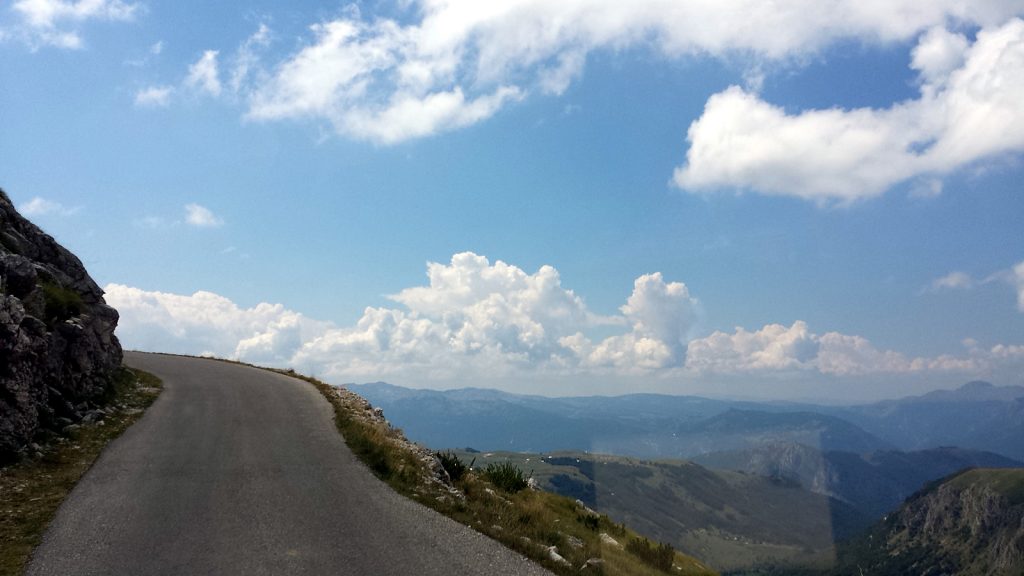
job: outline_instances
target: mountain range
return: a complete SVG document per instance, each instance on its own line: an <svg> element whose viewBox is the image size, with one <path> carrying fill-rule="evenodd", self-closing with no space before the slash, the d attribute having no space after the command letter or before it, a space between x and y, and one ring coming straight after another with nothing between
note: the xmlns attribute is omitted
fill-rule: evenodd
<svg viewBox="0 0 1024 576"><path fill-rule="evenodd" d="M830 569L838 551L850 558L849 545L860 534L927 484L969 468L1011 468L1024 466L1016 459L1024 456L1024 387L1000 387L973 381L957 389L863 405L842 407L789 403L762 403L648 394L607 397L548 398L477 389L442 391L414 390L381 383L349 386L384 411L391 424L403 429L410 438L436 449L461 448L460 455L468 462L510 461L531 472L543 488L579 499L652 538L668 542L726 572L748 573Z"/></svg>
<svg viewBox="0 0 1024 576"><path fill-rule="evenodd" d="M919 450L949 446L988 451L1019 460L1024 459L1024 386L997 387L985 382L971 382L955 390L855 406L834 406L788 403L760 403L653 394L556 398L510 394L494 390L464 389L447 391L415 390L382 383L349 386L386 412L390 420L420 442L435 448L470 447L482 450L537 452L575 450L650 458L690 458L709 453L756 448L770 442L797 443L823 451L868 452L883 450Z"/></svg>

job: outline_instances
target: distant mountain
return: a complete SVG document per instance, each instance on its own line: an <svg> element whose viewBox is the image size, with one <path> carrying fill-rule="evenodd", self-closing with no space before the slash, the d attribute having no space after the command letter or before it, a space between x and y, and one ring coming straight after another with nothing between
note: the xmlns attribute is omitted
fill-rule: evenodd
<svg viewBox="0 0 1024 576"><path fill-rule="evenodd" d="M877 518L897 508L906 498L920 489L927 483L965 469L974 467L997 468L1022 467L1022 463L994 453L949 447L910 452L887 450L859 453L836 451L823 451L796 443L769 443L751 449L714 453L695 457L695 461L710 468L734 470L757 475L794 481L810 491L832 497L852 505L867 517Z"/></svg>
<svg viewBox="0 0 1024 576"><path fill-rule="evenodd" d="M993 452L1024 461L1024 387L997 387L984 382L971 382L955 390L933 392L926 395L857 406L826 406L717 400L697 397L644 394L609 397L550 398L518 395L492 390L469 389L445 391L412 390L381 383L350 386L385 411L389 419L416 440L434 448L471 447L484 450L548 451L569 449L650 458L690 458L704 453L747 449L774 442L800 443L823 451L870 452L895 449L916 450L953 446Z"/></svg>
<svg viewBox="0 0 1024 576"><path fill-rule="evenodd" d="M644 434L644 429L633 425L627 419L609 419L599 414L592 415L560 404L547 398L513 395L491 390L466 389L443 392L407 389L379 383L350 387L376 406L382 407L388 420L405 431L408 437L433 448L472 447L481 449L543 452L568 449L589 450L603 438L631 438Z"/></svg>
<svg viewBox="0 0 1024 576"><path fill-rule="evenodd" d="M701 422L681 425L678 429L679 442L689 456L723 450L752 448L771 443L785 442L810 446L824 451L839 450L854 452L868 452L892 447L892 445L848 422L839 418L812 412L766 412L758 410L742 410L734 408Z"/></svg>
<svg viewBox="0 0 1024 576"><path fill-rule="evenodd" d="M822 407L821 411L847 420L905 450L915 450L945 446L956 446L995 452L1015 459L1024 460L1024 386L997 387L985 382L975 381L954 390L932 392L925 395L839 409Z"/></svg>
<svg viewBox="0 0 1024 576"><path fill-rule="evenodd" d="M434 448L469 447L484 450L539 452L575 450L653 458L685 458L707 452L746 448L770 441L799 442L826 449L867 451L890 448L890 444L837 417L809 412L786 412L778 406L664 395L631 395L619 397L551 398L510 394L494 390L464 389L447 391L413 390L382 383L349 386L384 411L389 420L416 440Z"/></svg>
<svg viewBox="0 0 1024 576"><path fill-rule="evenodd" d="M532 475L544 489L582 500L587 505L655 540L671 543L678 549L699 558L719 570L742 570L766 564L807 567L830 566L835 538L850 536L871 523L848 504L803 489L794 482L728 471L715 471L687 461L645 461L632 458L569 452L542 455L513 452L471 453L462 451L460 457L480 468L492 462L511 462Z"/></svg>
<svg viewBox="0 0 1024 576"><path fill-rule="evenodd" d="M870 575L939 574L1014 576L1024 574L1024 469L1003 470L977 469L959 474L935 484L913 496L896 512L890 515L863 536L840 549L837 567L832 573L838 576Z"/></svg>

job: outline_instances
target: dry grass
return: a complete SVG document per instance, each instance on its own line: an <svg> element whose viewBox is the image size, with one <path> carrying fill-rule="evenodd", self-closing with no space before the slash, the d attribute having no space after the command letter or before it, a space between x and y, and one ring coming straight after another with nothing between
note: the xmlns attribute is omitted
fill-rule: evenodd
<svg viewBox="0 0 1024 576"><path fill-rule="evenodd" d="M83 425L69 432L67 436L55 438L42 448L41 455L29 457L0 469L0 575L11 576L21 573L33 549L39 544L46 529L63 500L96 459L107 444L122 433L142 415L144 409L154 401L160 391L160 381L152 374L123 368L112 389L112 397L108 405L111 413L99 422Z"/></svg>

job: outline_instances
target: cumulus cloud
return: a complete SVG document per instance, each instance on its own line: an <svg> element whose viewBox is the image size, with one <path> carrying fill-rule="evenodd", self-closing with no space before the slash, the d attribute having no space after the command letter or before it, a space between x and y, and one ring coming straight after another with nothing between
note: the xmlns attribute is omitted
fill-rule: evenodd
<svg viewBox="0 0 1024 576"><path fill-rule="evenodd" d="M272 364L287 363L304 340L322 332L327 324L311 320L278 304L261 303L251 308L242 308L223 296L203 291L196 292L190 296L143 290L119 284L110 284L105 287L105 300L121 313L117 332L127 347L143 350L212 355L228 358L244 358L251 361Z"/></svg>
<svg viewBox="0 0 1024 576"><path fill-rule="evenodd" d="M692 338L700 306L683 283L665 281L659 273L637 277L632 292L616 316L600 316L589 310L581 297L563 286L557 270L547 265L531 274L513 265L468 252L454 255L449 263L428 263L426 285L408 288L389 297L397 307L367 307L356 323L347 327L312 320L279 304L262 303L246 309L214 293L198 292L189 296L146 291L117 284L107 286L107 301L121 312L120 335L127 348L215 355L280 366L290 366L339 381L397 378L410 383L444 382L485 383L498 379L583 376L701 378L735 375L807 374L842 377L947 373L976 377L1001 369L1024 367L1024 346L997 345L987 350L968 340L966 355L918 358L879 348L863 337L832 332L817 334L802 320L789 326L771 324L754 331L715 332L706 337ZM594 339L594 332L613 334Z"/></svg>
<svg viewBox="0 0 1024 576"><path fill-rule="evenodd" d="M79 207L70 208L65 206L58 202L45 199L41 197L35 197L18 206L19 211L26 216L41 216L50 215L69 216L78 212Z"/></svg>
<svg viewBox="0 0 1024 576"><path fill-rule="evenodd" d="M84 45L79 29L86 21L131 21L140 10L139 4L124 2L120 0L16 0L10 8L21 17L20 35L34 48L42 46L50 46L69 49L79 49Z"/></svg>
<svg viewBox="0 0 1024 576"><path fill-rule="evenodd" d="M200 58L189 67L188 74L185 81L185 85L190 88L204 92L212 96L220 96L222 88L219 78L218 51L212 50L206 50Z"/></svg>
<svg viewBox="0 0 1024 576"><path fill-rule="evenodd" d="M562 344L568 347L581 359L584 366L595 367L611 367L622 370L657 369L680 365L686 354L686 340L696 321L699 307L698 301L690 295L685 284L678 282L666 283L660 273L642 275L634 283L634 288L625 305L620 308L624 322L632 329L627 334L609 337L595 344L580 333L562 339Z"/></svg>
<svg viewBox="0 0 1024 576"><path fill-rule="evenodd" d="M750 190L762 193L844 204L879 195L896 184L914 178L932 179L987 157L1024 151L1024 113L1018 103L1024 100L1024 21L1015 18L1001 25L982 29L972 45L961 35L934 28L922 36L913 54L912 66L920 72L920 99L895 104L890 109L812 110L792 114L739 87L732 87L709 98L702 116L690 126L687 137L690 144L685 164L676 170L673 182L683 189L699 193L724 189Z"/></svg>
<svg viewBox="0 0 1024 576"><path fill-rule="evenodd" d="M186 217L185 222L192 226L202 228L214 228L222 226L224 224L223 220L207 208L201 205L194 203L190 203L185 206Z"/></svg>
<svg viewBox="0 0 1024 576"><path fill-rule="evenodd" d="M657 369L679 363L685 348L684 337L693 322L695 303L682 283L665 282L659 273L640 277L620 316L606 317L592 313L578 295L562 286L559 271L548 265L531 274L510 264L471 253L455 254L449 263L429 263L427 285L408 288L390 297L400 308L367 308L354 326L339 327L323 322L314 322L279 305L263 304L244 310L227 299L205 291L188 296L150 292L115 284L108 286L108 302L120 311L123 319L119 333L128 347L160 350L164 339L177 352L196 334L191 353L206 352L253 361L270 360L341 378L375 378L399 375L433 380L544 372L566 374L597 367L626 371ZM601 326L628 331L592 344L582 333Z"/></svg>
<svg viewBox="0 0 1024 576"><path fill-rule="evenodd" d="M407 4L413 19L363 18L356 8L349 7L340 17L312 25L310 41L275 66L267 81L252 92L247 116L259 120L312 118L329 122L340 134L385 144L390 144L467 126L492 116L506 104L532 93L562 94L583 72L589 55L598 50L650 49L670 58L695 55L784 62L814 52L842 38L881 42L907 40L925 30L951 22L973 25L997 25L1013 15L1018 7L1002 0L987 0L968 4L947 0L926 3L904 0L869 5L851 0L827 3L796 0L766 3L753 0L733 0L709 3L642 0L627 3L597 0L477 2L470 0L421 0ZM950 65L956 41L936 35L915 60L930 73Z"/></svg>
<svg viewBox="0 0 1024 576"><path fill-rule="evenodd" d="M138 90L135 95L134 102L137 107L165 107L169 105L173 89L171 86L151 86Z"/></svg>

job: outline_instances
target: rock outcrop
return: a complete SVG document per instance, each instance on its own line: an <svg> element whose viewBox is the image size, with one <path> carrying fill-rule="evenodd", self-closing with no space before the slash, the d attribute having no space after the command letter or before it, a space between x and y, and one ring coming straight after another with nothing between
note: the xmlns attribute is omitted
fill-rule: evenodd
<svg viewBox="0 0 1024 576"><path fill-rule="evenodd" d="M834 574L901 575L905 574L938 575L1024 575L1024 469L974 469L937 482L908 499L900 509L887 517L872 530L840 551L840 565Z"/></svg>
<svg viewBox="0 0 1024 576"><path fill-rule="evenodd" d="M103 292L88 274L79 259L18 213L5 193L0 189L0 462L12 459L42 431L57 429L80 420L87 411L99 404L110 389L114 373L122 363L122 351L114 332L119 313L103 301Z"/></svg>

